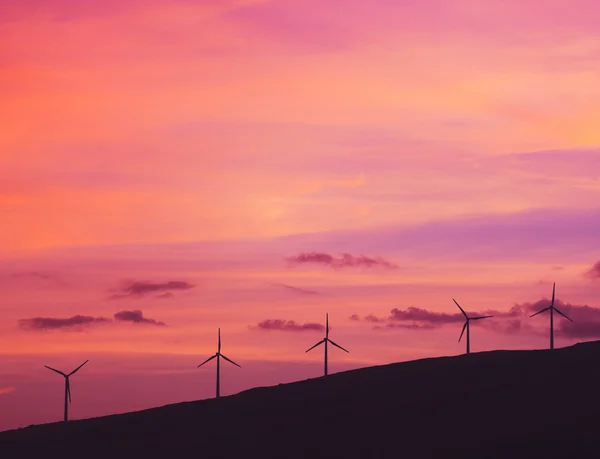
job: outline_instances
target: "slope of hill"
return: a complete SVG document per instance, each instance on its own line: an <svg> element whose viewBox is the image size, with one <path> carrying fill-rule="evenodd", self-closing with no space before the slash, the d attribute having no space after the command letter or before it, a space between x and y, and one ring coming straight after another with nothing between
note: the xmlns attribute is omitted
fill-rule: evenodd
<svg viewBox="0 0 600 459"><path fill-rule="evenodd" d="M257 388L224 398L177 404L132 413L75 421L66 426L59 423L36 426L0 433L0 456L8 458L51 457L72 458L107 457L112 459L150 456L222 458L397 458L569 458L600 457L600 419L598 415L600 379L600 342L589 342L551 351L496 351L449 357L427 359L354 370L314 379L271 387Z"/></svg>

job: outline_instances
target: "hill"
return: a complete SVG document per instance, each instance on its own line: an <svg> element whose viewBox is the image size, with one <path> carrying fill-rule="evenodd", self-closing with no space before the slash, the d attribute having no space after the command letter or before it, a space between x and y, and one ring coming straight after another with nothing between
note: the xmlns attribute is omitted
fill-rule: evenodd
<svg viewBox="0 0 600 459"><path fill-rule="evenodd" d="M495 351L448 357L426 359L360 369L278 386L257 388L222 398L176 404L132 413L75 421L66 426L59 423L36 426L0 433L0 455L7 458L51 457L72 458L106 457L113 459L151 456L221 458L397 458L560 458L600 457L600 419L598 415L600 378L600 342L589 342L555 350Z"/></svg>

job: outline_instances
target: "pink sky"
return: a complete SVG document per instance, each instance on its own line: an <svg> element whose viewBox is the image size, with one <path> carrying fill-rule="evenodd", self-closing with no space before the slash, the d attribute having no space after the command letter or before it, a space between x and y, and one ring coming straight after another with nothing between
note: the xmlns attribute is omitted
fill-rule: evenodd
<svg viewBox="0 0 600 459"><path fill-rule="evenodd" d="M222 394L321 375L322 351L304 351L320 339L326 311L330 314L332 339L351 351L330 353L330 371L464 352L453 297L469 312L494 311L495 318L472 328L472 351L548 347L548 316L526 317L557 289L558 307L576 322L557 321L557 347L600 337L600 160L600 6L593 0L422 0L416 1L272 0L88 0L26 0L0 3L0 78L2 97L0 145L0 284L3 294L0 325L0 430L62 419L62 379L42 365L69 371L87 359L91 360L72 380L74 419L214 396L214 366L195 367L216 351L216 328L222 327L224 353L243 367L223 366Z"/></svg>

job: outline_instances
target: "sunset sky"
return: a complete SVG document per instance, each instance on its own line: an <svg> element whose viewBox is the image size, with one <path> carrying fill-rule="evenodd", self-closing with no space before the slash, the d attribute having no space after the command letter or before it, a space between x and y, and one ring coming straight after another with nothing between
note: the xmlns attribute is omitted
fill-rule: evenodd
<svg viewBox="0 0 600 459"><path fill-rule="evenodd" d="M330 371L464 352L464 342L457 342L463 321L452 297L469 312L496 316L472 326L472 351L547 348L549 315L528 316L547 305L555 281L558 308L574 320L555 319L557 347L600 338L600 8L597 0L23 0L0 2L0 264L0 430L62 420L64 380L42 365L69 372L87 359L91 361L72 378L71 418L78 419L215 396L215 362L195 368L216 351L218 326L222 329L223 353L243 368L222 363L222 394L322 375L323 348L303 352L322 338L326 311L330 318L332 340L351 351L330 350Z"/></svg>

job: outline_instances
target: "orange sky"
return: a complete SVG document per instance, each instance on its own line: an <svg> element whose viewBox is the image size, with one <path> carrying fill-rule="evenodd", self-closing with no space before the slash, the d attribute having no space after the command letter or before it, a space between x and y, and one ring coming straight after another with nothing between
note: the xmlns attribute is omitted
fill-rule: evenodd
<svg viewBox="0 0 600 459"><path fill-rule="evenodd" d="M395 1L345 3L340 0L130 1L24 0L0 5L0 78L2 97L0 140L0 285L3 290L0 330L0 429L60 419L60 381L42 365L74 367L90 356L72 407L77 418L179 401L213 396L213 368L193 369L216 349L216 328L223 328L224 352L244 367L225 370L223 393L321 374L321 352L304 353L322 334L301 324L323 324L325 312L330 312L333 339L352 353L331 352L332 370L464 351L457 341L461 323L435 323L436 314L456 314L453 296L471 312L491 310L505 314L517 304L524 312L473 328L473 350L547 347L547 316L526 319L530 304L550 296L552 282L557 282L557 297L581 326L558 329L557 345L600 337L599 278L600 179L600 63L599 6L590 0ZM137 281L150 285L189 282L188 289L159 288L131 298L109 298ZM401 320L391 311L412 308L427 310L428 320ZM257 324L270 320L294 321L299 330L263 330ZM116 320L114 313L141 311L141 316L167 325ZM108 320L77 328L68 320L77 315ZM155 371L165 372L155 390L136 394L136 384L154 385ZM285 261L302 253L328 255L301 263ZM159 393L170 377L182 392ZM40 412L22 409L22 405L39 396ZM110 400L97 394L105 387L116 395ZM344 252L352 262L336 265ZM38 393L45 384L53 384L51 392ZM140 368L129 369L138 358L144 362Z"/></svg>

